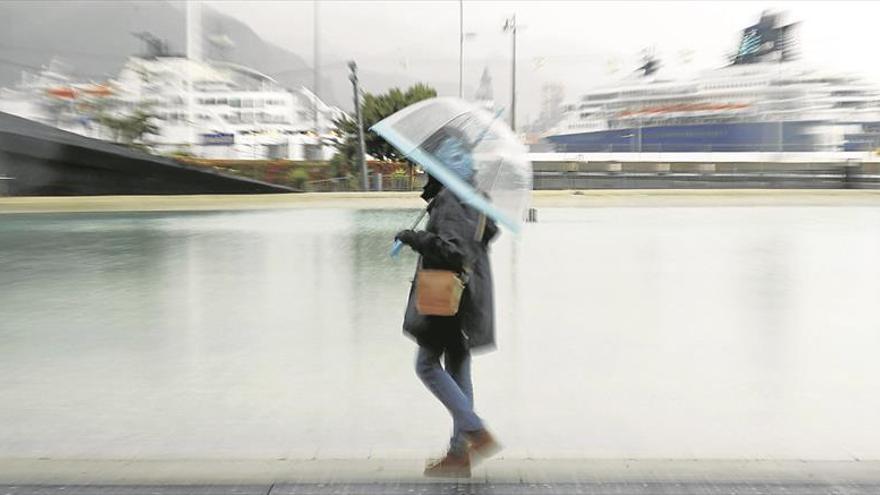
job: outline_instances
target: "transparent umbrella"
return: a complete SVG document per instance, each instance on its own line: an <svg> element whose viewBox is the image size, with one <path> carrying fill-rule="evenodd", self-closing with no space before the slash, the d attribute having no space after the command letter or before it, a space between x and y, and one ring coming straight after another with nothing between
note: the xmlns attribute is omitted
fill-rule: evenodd
<svg viewBox="0 0 880 495"><path fill-rule="evenodd" d="M481 211L511 231L519 232L528 203L532 186L532 169L525 146L520 143L510 128L486 110L460 99L443 97L424 100L414 104L380 121L371 128L407 157L422 167L466 203ZM447 160L446 154L439 152L450 138L455 138L455 142L462 144L474 173L470 181L461 178L453 169L457 165Z"/></svg>

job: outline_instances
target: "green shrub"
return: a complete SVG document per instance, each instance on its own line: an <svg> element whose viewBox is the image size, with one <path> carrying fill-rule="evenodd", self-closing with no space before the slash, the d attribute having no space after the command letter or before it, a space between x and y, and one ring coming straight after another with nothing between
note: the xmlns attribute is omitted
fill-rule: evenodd
<svg viewBox="0 0 880 495"><path fill-rule="evenodd" d="M288 172L287 177L288 182L294 187L298 189L304 189L305 185L309 178L309 175L307 171L301 168L297 168Z"/></svg>
<svg viewBox="0 0 880 495"><path fill-rule="evenodd" d="M171 152L169 156L176 158L196 158L195 154L188 149L180 148Z"/></svg>

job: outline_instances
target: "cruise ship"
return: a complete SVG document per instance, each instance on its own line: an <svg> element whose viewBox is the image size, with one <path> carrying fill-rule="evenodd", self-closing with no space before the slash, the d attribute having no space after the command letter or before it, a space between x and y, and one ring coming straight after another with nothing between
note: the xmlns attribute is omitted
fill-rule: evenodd
<svg viewBox="0 0 880 495"><path fill-rule="evenodd" d="M657 58L647 57L636 74L612 86L598 88L584 95L575 103L565 105L563 119L543 137L558 152L756 152L869 151L880 148L880 90L856 76L830 73L808 68L795 56L794 24L782 24L780 14L765 12L757 23L743 30L738 50L725 67L705 72L689 80L669 80L662 77Z"/></svg>

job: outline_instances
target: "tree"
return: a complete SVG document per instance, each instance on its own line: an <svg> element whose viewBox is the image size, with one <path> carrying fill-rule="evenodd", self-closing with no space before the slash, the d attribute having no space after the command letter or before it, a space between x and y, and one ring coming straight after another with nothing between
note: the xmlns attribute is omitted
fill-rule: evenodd
<svg viewBox="0 0 880 495"><path fill-rule="evenodd" d="M404 108L419 101L437 96L437 91L427 85L419 83L403 91L398 88L392 88L387 93L376 95L367 92L363 98L361 106L362 117L364 128L366 153L380 160L393 161L406 161L405 157L378 135L370 131L370 127L383 119ZM358 147L358 143L356 122L351 118L346 116L333 122L343 138L335 144L338 153L334 158L339 164L338 169L346 168L350 172Z"/></svg>
<svg viewBox="0 0 880 495"><path fill-rule="evenodd" d="M159 128L152 121L153 115L143 110L139 109L132 114L124 116L113 116L106 114L101 114L98 119L100 123L112 132L115 141L124 143L129 145L141 140L145 135L150 134L154 135L159 133Z"/></svg>

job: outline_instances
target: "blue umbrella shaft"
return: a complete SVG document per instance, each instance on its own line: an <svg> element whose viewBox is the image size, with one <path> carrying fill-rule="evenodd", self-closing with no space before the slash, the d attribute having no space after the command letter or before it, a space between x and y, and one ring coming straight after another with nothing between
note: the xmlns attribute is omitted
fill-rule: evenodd
<svg viewBox="0 0 880 495"><path fill-rule="evenodd" d="M396 258L399 254L402 249L403 245L403 243L402 242L398 240L394 240L392 247L390 251L390 255L392 258Z"/></svg>

